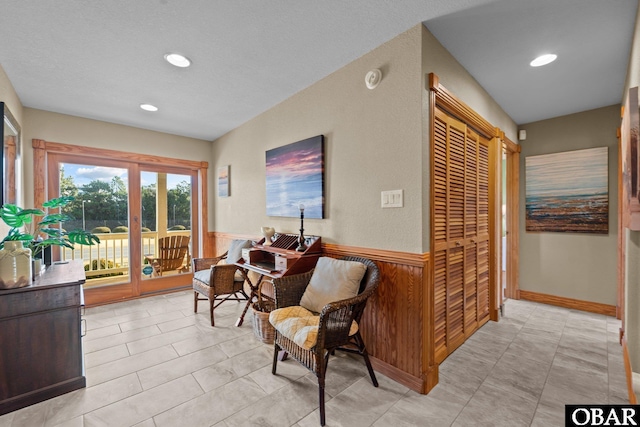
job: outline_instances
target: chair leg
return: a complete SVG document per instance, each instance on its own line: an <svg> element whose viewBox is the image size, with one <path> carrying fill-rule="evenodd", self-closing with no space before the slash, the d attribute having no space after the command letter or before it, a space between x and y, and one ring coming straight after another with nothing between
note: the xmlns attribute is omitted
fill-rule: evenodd
<svg viewBox="0 0 640 427"><path fill-rule="evenodd" d="M274 343L274 353L272 367L272 374L275 375L277 366L279 351L279 347L277 343Z"/></svg>
<svg viewBox="0 0 640 427"><path fill-rule="evenodd" d="M197 311L198 301L198 294L195 290L194 293L194 313L198 312Z"/></svg>
<svg viewBox="0 0 640 427"><path fill-rule="evenodd" d="M325 426L325 398L324 381L324 377L320 378L319 376L318 378L319 392L319 402L320 420L320 424L321 426Z"/></svg>
<svg viewBox="0 0 640 427"><path fill-rule="evenodd" d="M211 325L212 327L215 326L214 319L214 304L215 300L213 299L216 297L211 297L209 298L210 304L210 311Z"/></svg>
<svg viewBox="0 0 640 427"><path fill-rule="evenodd" d="M359 332L357 332L355 336L356 340L360 353L364 359L369 373L373 384L376 387L378 387L378 382L373 369L363 340Z"/></svg>

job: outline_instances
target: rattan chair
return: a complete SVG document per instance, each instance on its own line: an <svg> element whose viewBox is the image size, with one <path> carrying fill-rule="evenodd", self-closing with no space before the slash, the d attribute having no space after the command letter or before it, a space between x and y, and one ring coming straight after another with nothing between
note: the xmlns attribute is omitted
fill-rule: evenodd
<svg viewBox="0 0 640 427"><path fill-rule="evenodd" d="M249 296L244 292L245 273L234 264L219 264L222 260L227 258L228 251L222 255L214 258L196 258L192 260L192 264L194 275L193 281L194 299L194 312L197 312L198 301L209 299L210 309L211 326L215 326L214 315L214 309L226 301L249 301ZM200 298L199 295L203 295L206 298Z"/></svg>
<svg viewBox="0 0 640 427"><path fill-rule="evenodd" d="M363 340L359 330L354 334L350 335L353 321L360 322L368 297L374 293L380 281L380 274L378 268L374 262L368 259L357 257L343 257L342 260L362 262L367 268L360 285L359 292L355 297L334 302L325 305L320 314L318 333L315 346L308 350L300 346L282 334L276 328L272 372L275 376L279 353L283 350L317 376L319 392L320 425L325 426L325 376L329 357L337 350L345 351L363 356L374 387L378 387L378 383L374 372ZM312 276L313 271L306 273L273 280L276 309L300 305L300 301Z"/></svg>

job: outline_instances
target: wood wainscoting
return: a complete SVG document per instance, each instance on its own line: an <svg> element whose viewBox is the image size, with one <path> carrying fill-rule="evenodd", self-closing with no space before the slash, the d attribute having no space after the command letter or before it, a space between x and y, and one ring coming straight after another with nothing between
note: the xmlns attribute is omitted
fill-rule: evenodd
<svg viewBox="0 0 640 427"><path fill-rule="evenodd" d="M429 309L433 304L433 287L431 283L431 262L429 253L421 254L354 247L332 244L322 244L323 255L336 258L344 256L361 256L374 260L380 269L382 280L376 294L369 299L362 321L361 330L375 370L419 393L427 393L438 383L438 366L435 362L433 340L433 310ZM256 236L214 232L209 232L208 237L209 243L204 246L211 250L213 255L223 253L231 240L238 238L256 238Z"/></svg>
<svg viewBox="0 0 640 427"><path fill-rule="evenodd" d="M612 305L586 301L540 293L530 291L520 290L519 293L521 299L526 300L572 309L595 313L615 317L616 315L616 306Z"/></svg>

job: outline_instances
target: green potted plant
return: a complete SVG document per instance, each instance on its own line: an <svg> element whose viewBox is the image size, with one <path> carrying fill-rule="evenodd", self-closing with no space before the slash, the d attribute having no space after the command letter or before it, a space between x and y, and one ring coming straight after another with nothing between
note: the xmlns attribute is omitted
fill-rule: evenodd
<svg viewBox="0 0 640 427"><path fill-rule="evenodd" d="M62 227L62 223L71 219L69 215L62 213L48 213L49 209L57 209L65 206L75 198L70 196L65 196L48 200L43 205L47 212L39 209L24 209L12 204L4 204L0 212L0 217L10 228L9 232L0 243L0 249L4 249L7 242L20 241L31 249L33 258L41 258L43 252L47 247L58 246L73 249L75 244L90 245L101 242L97 236L84 230L65 231Z"/></svg>

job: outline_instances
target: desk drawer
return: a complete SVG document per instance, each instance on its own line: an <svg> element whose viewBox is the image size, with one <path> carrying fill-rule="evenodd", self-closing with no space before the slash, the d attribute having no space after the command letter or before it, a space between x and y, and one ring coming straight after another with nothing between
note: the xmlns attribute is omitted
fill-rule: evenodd
<svg viewBox="0 0 640 427"><path fill-rule="evenodd" d="M285 256L276 256L275 259L275 269L278 271L284 271L288 269L289 267L289 259Z"/></svg>

